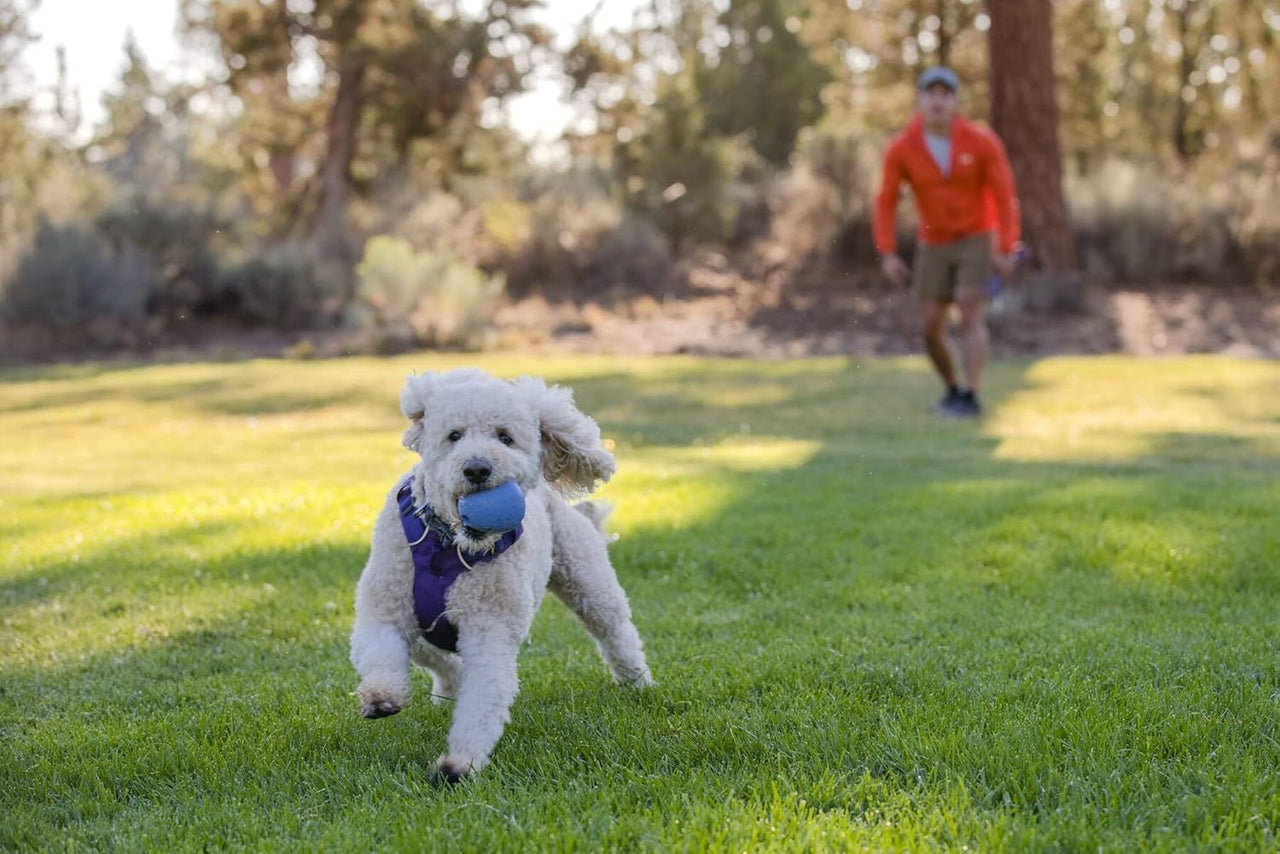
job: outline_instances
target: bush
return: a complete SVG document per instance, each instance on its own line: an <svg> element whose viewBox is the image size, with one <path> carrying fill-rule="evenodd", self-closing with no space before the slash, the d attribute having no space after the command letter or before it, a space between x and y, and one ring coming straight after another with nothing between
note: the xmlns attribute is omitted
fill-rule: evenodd
<svg viewBox="0 0 1280 854"><path fill-rule="evenodd" d="M554 297L581 295L593 253L605 235L619 225L624 215L618 205L602 197L575 200L554 192L527 206L529 228L522 243L507 256L499 256L498 264L506 273L512 295L524 296L536 293Z"/></svg>
<svg viewBox="0 0 1280 854"><path fill-rule="evenodd" d="M1230 221L1230 228L1246 275L1257 285L1280 285L1280 203L1280 153L1272 153L1268 160L1254 168L1240 169L1238 180L1238 193L1233 194L1238 201Z"/></svg>
<svg viewBox="0 0 1280 854"><path fill-rule="evenodd" d="M132 203L109 207L96 218L95 228L113 247L136 246L151 259L155 273L154 286L148 304L148 314L166 319L197 315L215 314L225 307L218 267L212 245L212 236L220 231L221 225L212 216L184 207L135 198Z"/></svg>
<svg viewBox="0 0 1280 854"><path fill-rule="evenodd" d="M268 247L224 272L220 278L225 297L236 309L240 315L251 322L286 328L305 328L317 325L336 314L340 290L333 277L327 275L308 246L298 243L286 243Z"/></svg>
<svg viewBox="0 0 1280 854"><path fill-rule="evenodd" d="M586 275L586 285L590 292L637 292L655 296L667 294L676 281L676 266L671 245L664 234L649 220L636 216L628 216L600 239L589 257Z"/></svg>
<svg viewBox="0 0 1280 854"><path fill-rule="evenodd" d="M833 117L802 132L793 161L793 167L782 182L773 200L772 235L782 245L796 255L815 253L838 255L848 260L874 258L874 247L871 237L871 207L879 176L880 146L871 143L852 120Z"/></svg>
<svg viewBox="0 0 1280 854"><path fill-rule="evenodd" d="M400 262L409 264L409 250L419 257L438 256L506 278L506 293L519 298L536 294L552 298L596 298L605 292L627 291L658 295L668 292L677 279L672 243L650 217L638 214L625 215L620 204L609 198L600 175L584 170L549 176L524 188L531 201L507 197L494 198L470 208L455 196L439 191L418 202L393 226L391 235L404 243L398 250L380 249L400 253ZM375 316L380 309L371 303L357 307L353 315L368 318L368 323L386 324ZM374 302L387 301L386 287L380 284Z"/></svg>
<svg viewBox="0 0 1280 854"><path fill-rule="evenodd" d="M357 288L355 298L348 310L348 321L357 328L404 333L419 345L433 347L473 347L479 344L483 332L487 329L504 289L505 282L501 276L493 276L444 252L417 251L405 240L384 235L370 239L366 245L364 256L357 268Z"/></svg>
<svg viewBox="0 0 1280 854"><path fill-rule="evenodd" d="M1276 214L1275 195L1280 189L1280 163L1246 162L1228 170L1206 163L1180 174L1122 161L1111 161L1085 177L1076 176L1068 180L1067 193L1077 237L1082 268L1094 280L1147 283L1176 280L1203 283L1241 282L1274 283L1280 270L1280 214Z"/></svg>
<svg viewBox="0 0 1280 854"><path fill-rule="evenodd" d="M92 232L76 225L55 226L43 221L39 226L33 243L3 294L3 316L8 323L68 330L98 322L133 325L145 320L147 301L154 284L154 272L147 254L129 242L113 248Z"/></svg>
<svg viewBox="0 0 1280 854"><path fill-rule="evenodd" d="M389 235L403 239L416 250L433 252L448 251L468 263L479 263L486 250L482 238L484 215L482 211L466 207L460 198L444 191L429 192L418 201L397 221L387 223Z"/></svg>

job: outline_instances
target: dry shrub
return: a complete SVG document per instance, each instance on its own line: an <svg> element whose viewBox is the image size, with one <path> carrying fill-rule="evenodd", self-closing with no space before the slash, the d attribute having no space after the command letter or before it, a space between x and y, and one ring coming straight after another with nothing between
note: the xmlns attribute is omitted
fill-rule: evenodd
<svg viewBox="0 0 1280 854"><path fill-rule="evenodd" d="M155 275L148 307L148 314L167 320L195 315L214 314L225 300L221 298L220 270L213 246L213 237L229 226L205 212L162 200L150 200L140 196L106 207L94 220L94 230L117 249L133 245L146 254L153 264Z"/></svg>
<svg viewBox="0 0 1280 854"><path fill-rule="evenodd" d="M310 246L298 241L267 246L227 269L220 276L221 288L228 305L234 307L235 313L252 323L269 325L281 328L310 328L324 323L333 314L340 297L341 288L338 277L327 274Z"/></svg>
<svg viewBox="0 0 1280 854"><path fill-rule="evenodd" d="M1194 169L1176 171L1120 161L1110 161L1088 176L1068 179L1067 189L1083 270L1094 281L1140 283L1175 281L1194 283L1275 283L1280 269L1280 214L1274 200L1280 188L1280 162L1274 155L1268 159L1246 160L1227 170L1206 162Z"/></svg>
<svg viewBox="0 0 1280 854"><path fill-rule="evenodd" d="M91 231L78 225L56 226L44 221L39 227L32 244L0 296L4 320L12 325L44 327L63 331L106 322L126 326L138 325L145 319L147 301L153 286L154 272L149 258L133 244L125 244L115 249Z"/></svg>
<svg viewBox="0 0 1280 854"><path fill-rule="evenodd" d="M355 297L347 313L349 323L359 329L395 336L402 335L421 346L474 348L481 345L503 293L505 280L500 276L491 276L478 268L444 252L419 251L403 239L384 235L369 239L364 256L357 268L358 283Z"/></svg>
<svg viewBox="0 0 1280 854"><path fill-rule="evenodd" d="M588 257L585 281L589 293L626 295L637 293L652 296L667 296L677 284L676 264L671 245L665 235L649 220L633 215L625 218L601 237Z"/></svg>
<svg viewBox="0 0 1280 854"><path fill-rule="evenodd" d="M790 172L785 177L774 196L772 237L796 255L831 254L847 260L874 256L870 230L872 197L878 182L880 146L867 139L866 133L848 120L834 118L802 132Z"/></svg>
<svg viewBox="0 0 1280 854"><path fill-rule="evenodd" d="M527 205L529 227L524 241L500 262L507 275L512 295L518 297L539 294L554 298L570 297L581 293L590 265L590 257L605 235L623 221L620 207L604 198L574 199L551 193Z"/></svg>

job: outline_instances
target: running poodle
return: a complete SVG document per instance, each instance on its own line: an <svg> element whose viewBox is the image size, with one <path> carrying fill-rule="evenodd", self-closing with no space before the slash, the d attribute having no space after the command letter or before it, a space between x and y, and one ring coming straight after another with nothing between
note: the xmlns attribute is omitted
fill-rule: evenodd
<svg viewBox="0 0 1280 854"><path fill-rule="evenodd" d="M452 784L483 768L510 717L509 710L518 691L516 658L548 586L581 619L618 683L647 686L653 682L626 597L611 564L602 525L608 508L594 501L567 505L565 498L589 493L615 472L615 460L602 443L597 423L574 407L571 391L526 376L508 383L474 369L410 376L401 394L401 410L411 422L402 443L421 458L391 493L375 524L370 555L357 587L350 656L361 680L357 692L362 716L376 718L398 713L409 700L409 661L432 671L435 699L456 699L446 754L437 761L441 776ZM507 531L483 530L464 522L459 501L512 483L524 494L524 514L517 527Z"/></svg>

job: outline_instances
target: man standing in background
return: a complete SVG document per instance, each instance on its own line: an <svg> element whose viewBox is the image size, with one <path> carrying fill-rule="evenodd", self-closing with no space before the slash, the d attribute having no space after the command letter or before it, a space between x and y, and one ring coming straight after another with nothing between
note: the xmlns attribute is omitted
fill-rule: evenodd
<svg viewBox="0 0 1280 854"><path fill-rule="evenodd" d="M918 113L893 140L885 153L882 182L874 207L874 238L884 274L900 287L911 279L921 307L924 342L928 355L948 390L938 405L939 413L952 416L978 416L981 410L978 394L989 348L989 337L985 321L986 281L991 270L1007 277L1013 270L1012 254L1020 237L1020 215L1012 174L1002 143L994 133L958 115L958 78L951 69L939 66L926 69L918 79ZM895 222L900 186L905 179L915 198L920 224L913 272L897 252ZM946 336L947 310L953 300L960 311L964 384L959 384Z"/></svg>

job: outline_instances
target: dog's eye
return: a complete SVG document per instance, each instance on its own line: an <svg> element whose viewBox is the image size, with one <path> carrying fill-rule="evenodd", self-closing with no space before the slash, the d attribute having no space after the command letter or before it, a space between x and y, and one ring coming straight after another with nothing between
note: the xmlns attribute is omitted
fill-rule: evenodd
<svg viewBox="0 0 1280 854"><path fill-rule="evenodd" d="M507 446L510 446L514 444L514 440L510 434L505 430L498 430L497 435L498 441Z"/></svg>
<svg viewBox="0 0 1280 854"><path fill-rule="evenodd" d="M447 440L452 443L456 443L462 438L463 434L460 430L454 430L447 435Z"/></svg>

